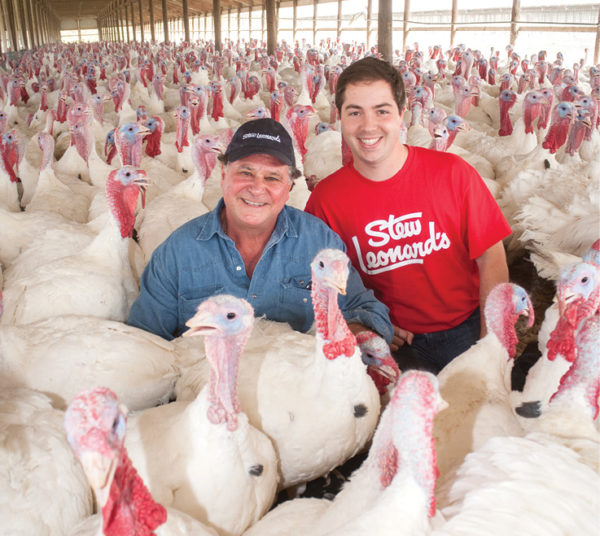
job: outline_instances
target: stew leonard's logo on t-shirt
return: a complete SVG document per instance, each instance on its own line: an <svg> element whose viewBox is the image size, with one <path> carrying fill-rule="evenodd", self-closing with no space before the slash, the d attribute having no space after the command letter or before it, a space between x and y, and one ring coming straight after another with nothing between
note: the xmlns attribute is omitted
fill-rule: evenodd
<svg viewBox="0 0 600 536"><path fill-rule="evenodd" d="M422 264L425 257L436 251L450 248L451 242L445 232L436 231L435 222L431 221L427 223L428 237L421 235L423 231L422 212L415 212L397 217L391 214L387 220L379 219L371 222L365 226L365 234L369 237L367 243L370 249L362 252L356 235L352 239L361 269L364 273L372 275L396 269L409 264ZM413 237L419 237L423 240L407 241ZM396 242L403 239L402 245Z"/></svg>

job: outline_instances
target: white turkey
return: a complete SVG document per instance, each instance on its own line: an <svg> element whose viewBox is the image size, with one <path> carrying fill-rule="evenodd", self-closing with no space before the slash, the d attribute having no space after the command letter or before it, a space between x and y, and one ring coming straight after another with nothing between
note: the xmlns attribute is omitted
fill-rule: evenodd
<svg viewBox="0 0 600 536"><path fill-rule="evenodd" d="M564 268L557 285L558 304L554 304L547 310L545 319L541 329L539 338L541 358L529 369L523 391L511 393L511 404L520 419L521 425L527 429L537 426L536 419L545 413L552 395L556 391L563 376L569 371L576 356L575 336L581 322L597 314L600 307L600 270L593 263L581 262Z"/></svg>
<svg viewBox="0 0 600 536"><path fill-rule="evenodd" d="M119 322L87 316L62 315L23 325L0 325L0 375L14 386L28 387L44 393L51 399L54 406L64 410L69 401L82 389L89 389L99 384L107 386L117 393L122 401L132 410L138 410L169 402L178 373L174 346L158 336Z"/></svg>
<svg viewBox="0 0 600 536"><path fill-rule="evenodd" d="M39 211L51 211L60 214L69 220L81 223L87 222L89 207L93 190L86 183L81 183L81 187L87 187L87 194L82 192L82 188L76 191L65 184L57 177L52 167L52 162L54 146L54 141L51 135L46 133L41 133L36 136L42 152L42 162L37 185L30 201L26 207L26 212Z"/></svg>
<svg viewBox="0 0 600 536"><path fill-rule="evenodd" d="M338 294L345 292L349 269L347 256L341 250L325 249L318 253L311 264L312 276L312 302L315 313L316 335L296 332L287 325L263 321L256 322L257 336L251 337L240 363L239 395L243 410L247 413L251 423L271 438L278 453L282 478L281 487L285 488L304 483L329 472L365 447L376 426L380 410L380 399L376 386L368 375L354 336L349 330L338 306ZM176 393L191 397L208 381L208 363L204 360L192 369L190 378L185 378L176 386Z"/></svg>
<svg viewBox="0 0 600 536"><path fill-rule="evenodd" d="M209 298L199 306L196 315L187 322L189 335L205 334L206 358L211 367L209 382L192 402L179 401L143 411L131 417L126 443L131 458L156 500L167 506L173 506L214 527L224 536L238 535L264 515L274 501L278 480L276 453L268 437L251 425L240 405L237 372L241 351L252 327L254 317L252 307L243 300L225 295ZM216 483L227 487L227 493L215 493Z"/></svg>
<svg viewBox="0 0 600 536"><path fill-rule="evenodd" d="M20 276L16 274L14 279L5 282L4 303L4 313L0 321L5 324L19 324L32 322L43 318L65 314L82 314L123 321L127 318L131 304L139 292L129 261L129 246L128 237L131 236L139 191L146 186L145 172L131 167L125 167L111 172L106 184L106 193L112 213L103 230L81 251L70 256L54 260L44 265L43 269Z"/></svg>
<svg viewBox="0 0 600 536"><path fill-rule="evenodd" d="M502 283L495 286L487 297L485 308L485 316L488 333L474 345L443 368L438 377L442 396L449 403L449 408L436 417L434 432L437 447L439 468L442 479L451 479L454 471L462 462L466 455L480 446L491 437L499 435L521 435L522 431L511 410L508 400L510 389L510 374L518 340L514 325L521 315L529 316L529 327L533 324L533 308L527 293L519 286L508 283Z"/></svg>
<svg viewBox="0 0 600 536"><path fill-rule="evenodd" d="M401 376L382 415L374 435L368 457L332 501L324 499L297 499L282 503L246 532L244 536L273 536L281 534L308 535L350 535L375 534L379 536L402 534L427 534L429 525L428 517L435 513L435 498L433 493L436 479L435 452L432 435L433 417L446 406L439 393L438 382L431 373L419 371L409 371Z"/></svg>
<svg viewBox="0 0 600 536"><path fill-rule="evenodd" d="M84 474L65 438L63 426L63 412L53 408L49 399L41 393L23 388L14 388L3 381L0 393L0 523L4 532L12 534L44 535L65 534L73 525L93 512L93 498Z"/></svg>
<svg viewBox="0 0 600 536"><path fill-rule="evenodd" d="M195 137L192 143L192 158L196 170L189 177L148 203L143 215L143 219L138 229L139 244L142 249L147 264L154 250L159 245L176 229L188 221L209 211L202 201L206 182L215 167L218 153L224 150L220 138L214 135L210 136L200 135Z"/></svg>
<svg viewBox="0 0 600 536"><path fill-rule="evenodd" d="M448 501L440 513L448 520L440 530L432 533L437 536L447 535L520 534L529 536L555 534L597 534L600 518L600 477L598 473L600 454L600 434L594 429L593 418L598 412L598 391L600 369L597 350L600 343L600 327L599 316L585 320L576 338L577 358L572 368L562 381L558 392L550 404L547 421L539 419L537 430L523 437L494 437L479 449L466 457L447 493Z"/></svg>
<svg viewBox="0 0 600 536"><path fill-rule="evenodd" d="M98 513L71 527L67 532L71 536L95 536L101 533L105 536L121 536L139 534L155 534L159 536L182 536L191 534L201 536L217 536L216 532L187 515L175 510L165 508L154 500L132 465L124 445L126 430L126 408L118 402L116 395L104 386L80 392L71 402L64 416L64 426L68 440L84 471L95 496Z"/></svg>

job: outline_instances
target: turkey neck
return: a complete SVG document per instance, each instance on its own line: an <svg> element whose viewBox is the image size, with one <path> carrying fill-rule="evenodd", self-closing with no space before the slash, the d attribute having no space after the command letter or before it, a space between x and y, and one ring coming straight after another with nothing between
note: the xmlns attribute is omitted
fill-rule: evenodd
<svg viewBox="0 0 600 536"><path fill-rule="evenodd" d="M214 424L227 423L227 429L233 431L237 429L238 423L237 414L241 412L241 407L237 390L237 382L239 359L243 348L251 331L247 330L234 337L217 336L205 336L206 355L211 368L209 377L208 394L209 408L207 414L209 421Z"/></svg>
<svg viewBox="0 0 600 536"><path fill-rule="evenodd" d="M313 276L313 285L311 294L314 310L317 332L323 342L323 351L326 357L331 360L343 355L349 357L353 355L355 350L356 341L354 336L350 331L343 317L338 304L338 294L337 290L321 285Z"/></svg>
<svg viewBox="0 0 600 536"><path fill-rule="evenodd" d="M103 527L103 533L107 536L125 536L134 534L145 535L154 534L153 530L167 521L167 512L161 504L155 502L130 460L124 446L112 480L109 495L106 502L102 507Z"/></svg>
<svg viewBox="0 0 600 536"><path fill-rule="evenodd" d="M581 322L575 340L576 356L572 365L562 377L557 392L551 397L550 401L563 399L570 400L570 393L577 397L577 390L585 402L585 407L590 413L590 420L596 419L599 411L598 398L600 391L600 355L598 351L600 334L600 318L597 314Z"/></svg>

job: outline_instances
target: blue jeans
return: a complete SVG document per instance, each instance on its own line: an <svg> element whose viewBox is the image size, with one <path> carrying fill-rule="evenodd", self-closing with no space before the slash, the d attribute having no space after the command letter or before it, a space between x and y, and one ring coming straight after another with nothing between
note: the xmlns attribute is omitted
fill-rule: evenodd
<svg viewBox="0 0 600 536"><path fill-rule="evenodd" d="M464 322L450 329L423 334L415 334L411 345L406 344L398 349L393 355L401 370L415 369L426 370L436 374L449 362L472 346L480 337L480 311L479 306Z"/></svg>

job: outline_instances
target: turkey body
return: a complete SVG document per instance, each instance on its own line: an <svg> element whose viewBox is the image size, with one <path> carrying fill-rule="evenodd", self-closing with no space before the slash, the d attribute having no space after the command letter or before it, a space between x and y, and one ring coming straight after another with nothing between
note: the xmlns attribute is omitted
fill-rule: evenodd
<svg viewBox="0 0 600 536"><path fill-rule="evenodd" d="M48 398L40 393L26 389L9 387L7 383L0 392L0 523L6 533L46 535L64 534L75 524L93 512L93 497L85 476L66 440L63 427L63 412L53 408Z"/></svg>
<svg viewBox="0 0 600 536"><path fill-rule="evenodd" d="M0 375L13 385L26 387L43 392L51 399L54 407L65 409L69 401L82 389L90 389L98 385L105 385L120 395L120 400L134 411L169 402L178 373L173 345L157 336L119 322L84 316L56 316L25 325L0 325Z"/></svg>

